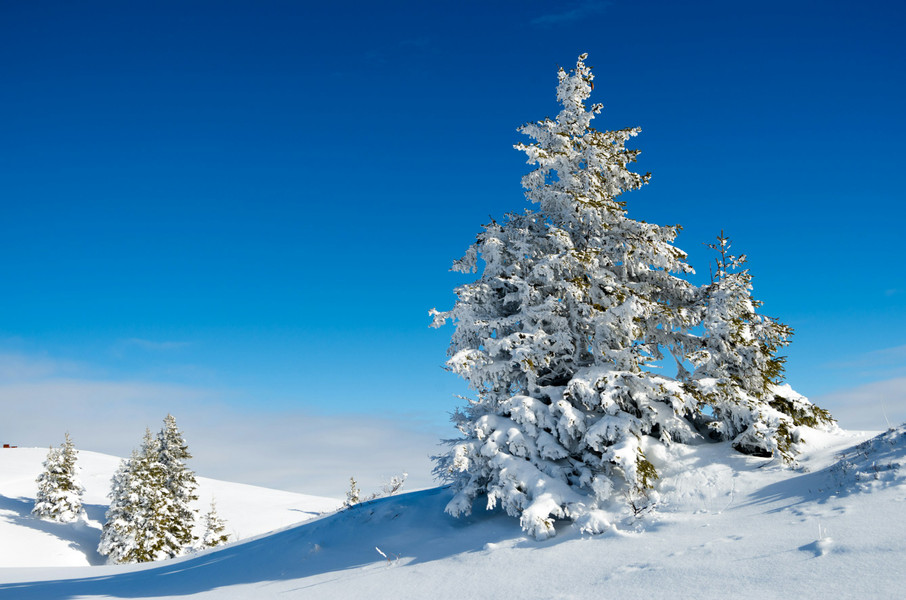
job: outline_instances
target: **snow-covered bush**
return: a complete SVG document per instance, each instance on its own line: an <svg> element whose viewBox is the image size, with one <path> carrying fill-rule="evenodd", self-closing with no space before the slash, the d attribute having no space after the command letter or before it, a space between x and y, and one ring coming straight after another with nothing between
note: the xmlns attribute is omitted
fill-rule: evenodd
<svg viewBox="0 0 906 600"><path fill-rule="evenodd" d="M382 497L392 496L401 490L408 476L405 472L401 474L392 476L389 481L386 482L382 485L381 492Z"/></svg>
<svg viewBox="0 0 906 600"><path fill-rule="evenodd" d="M50 448L46 459L43 464L43 472L37 477L38 489L32 513L40 518L62 522L73 522L84 516L82 497L84 490L78 474L79 468L76 462L78 453L73 444L68 433L66 433L64 442L59 449Z"/></svg>
<svg viewBox="0 0 906 600"><path fill-rule="evenodd" d="M733 440L737 450L791 453L792 425L823 422L823 413L812 411L806 399L778 385L782 360L775 356L790 330L754 313L747 274L726 275L710 286L697 287L684 278L692 272L684 252L673 245L680 226L660 226L629 218L621 194L643 186L650 178L628 170L639 153L624 146L639 128L600 132L589 126L603 106L585 104L593 88L593 76L582 55L571 73L560 70L556 97L563 107L556 118L530 123L519 129L534 142L516 145L536 168L522 179L527 199L538 206L487 224L453 270L477 273L480 258L485 263L477 280L456 288L457 300L451 311L431 310L436 328L451 320L455 325L446 366L469 382L477 397L452 416L463 437L450 441L451 449L437 459L436 475L451 480L456 493L446 510L453 515L468 514L476 497L486 494L488 509L499 504L537 539L554 535L554 518L572 518L584 531L597 532L609 527L604 508L612 499L627 500L637 512L643 507L659 475L645 448L702 439L699 428ZM736 409L741 391L759 401L748 413ZM678 371L672 378L659 367L666 357L674 358ZM736 352L748 372L732 366ZM738 340L753 339L749 349Z"/></svg>

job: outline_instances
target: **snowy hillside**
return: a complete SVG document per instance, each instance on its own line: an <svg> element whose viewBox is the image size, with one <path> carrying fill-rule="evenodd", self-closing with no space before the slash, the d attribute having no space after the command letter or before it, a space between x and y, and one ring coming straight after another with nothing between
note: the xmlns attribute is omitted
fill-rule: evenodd
<svg viewBox="0 0 906 600"><path fill-rule="evenodd" d="M120 458L87 451L79 451L78 462L82 469L82 481L86 489L83 499L88 521L71 525L39 520L31 516L37 486L35 482L47 453L47 449L33 448L0 449L0 563L0 567L67 566L101 565L106 559L96 551L107 508L111 477L119 464ZM212 497L216 500L218 513L227 521L227 531L233 539L248 538L309 519L323 512L332 511L340 504L340 500L300 494L203 478L198 478L198 507L203 512L210 504Z"/></svg>
<svg viewBox="0 0 906 600"><path fill-rule="evenodd" d="M478 506L471 517L457 521L442 512L452 493L442 487L374 501L284 530L186 558L140 566L48 568L47 557L33 556L35 569L0 568L0 597L21 599L112 598L464 598L511 597L517 598L660 597L747 598L900 598L906 559L906 472L906 425L868 440L870 434L849 432L817 434L809 441L815 449L800 459L800 469L791 471L772 461L728 452L724 445L678 446L672 450L675 467L662 475L656 509L638 516L624 514L614 530L597 536L582 535L568 523L559 524L557 537L541 543L525 537L516 519ZM0 490L4 498L3 545L25 546L23 518L9 518L10 484L5 462ZM273 512L265 492L259 491L257 512L263 515ZM224 516L238 520L223 497ZM233 489L234 500L255 490Z"/></svg>

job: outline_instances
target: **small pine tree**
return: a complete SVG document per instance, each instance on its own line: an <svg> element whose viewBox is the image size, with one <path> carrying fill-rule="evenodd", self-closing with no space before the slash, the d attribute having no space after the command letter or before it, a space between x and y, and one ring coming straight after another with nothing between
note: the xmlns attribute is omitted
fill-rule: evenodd
<svg viewBox="0 0 906 600"><path fill-rule="evenodd" d="M138 451L133 451L131 458L122 460L111 481L111 489L108 495L110 500L98 548L100 554L107 557L109 563L116 564L140 562L139 552L137 547L140 523L143 517L140 509L139 498L133 491L134 470L139 460Z"/></svg>
<svg viewBox="0 0 906 600"><path fill-rule="evenodd" d="M192 531L196 512L189 505L198 498L195 492L197 485L194 473L187 467L186 462L191 456L184 438L178 428L174 417L168 414L164 421L164 425L157 437L158 447L158 459L162 472L163 487L166 493L167 501L164 527L167 531L168 543L165 550L169 558L178 556L186 549L192 546L195 540Z"/></svg>
<svg viewBox="0 0 906 600"><path fill-rule="evenodd" d="M215 547L229 542L229 534L224 533L226 529L226 522L217 515L215 501L212 499L209 511L204 516L202 521L204 530L200 540L200 548L203 549Z"/></svg>
<svg viewBox="0 0 906 600"><path fill-rule="evenodd" d="M130 459L122 461L112 480L111 490L108 496L111 501L107 511L98 550L100 554L108 557L108 561L113 564L148 562L162 558L163 539L162 524L166 500L163 496L161 470L156 459L158 443L147 428L141 449L133 451Z"/></svg>
<svg viewBox="0 0 906 600"><path fill-rule="evenodd" d="M690 356L695 368L690 388L713 413L713 418L706 421L713 438L731 441L734 448L743 453L766 457L778 455L786 462L794 461L797 426L826 427L834 425L830 413L814 405L783 383L784 357L778 355L779 350L787 345L793 332L790 327L756 311L763 303L751 297L752 277L748 269L741 268L748 262L745 255L737 256L730 254L731 243L722 230L715 244L707 244L720 255L715 260L711 284L705 288L704 334L701 338L702 348Z"/></svg>
<svg viewBox="0 0 906 600"><path fill-rule="evenodd" d="M41 518L61 522L73 522L83 517L82 496L84 490L78 474L79 468L76 463L77 452L68 433L66 433L64 442L59 449L50 448L43 465L44 469L37 479L38 487L35 503L32 513Z"/></svg>
<svg viewBox="0 0 906 600"><path fill-rule="evenodd" d="M353 505L358 504L361 500L360 496L362 491L357 487L357 483L354 477L350 477L350 488L346 494L346 499L344 502L344 506L349 507Z"/></svg>

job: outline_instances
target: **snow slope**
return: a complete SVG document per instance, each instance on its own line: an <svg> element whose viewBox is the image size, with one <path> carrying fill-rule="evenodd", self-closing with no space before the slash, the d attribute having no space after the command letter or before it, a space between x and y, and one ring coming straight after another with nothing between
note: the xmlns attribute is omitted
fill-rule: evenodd
<svg viewBox="0 0 906 600"><path fill-rule="evenodd" d="M442 513L451 492L441 487L374 501L277 532L190 557L143 566L13 569L0 569L0 598L32 599L117 598L490 598L692 597L701 598L900 598L906 573L906 491L903 466L906 457L906 425L863 443L868 433L813 434L808 441L817 448L801 460L801 467L793 472L771 461L729 453L723 444L672 448L675 467L663 470L658 507L639 516L623 514L612 531L590 538L565 522L558 524L558 536L543 543L524 537L516 520L478 505L471 518L453 519Z"/></svg>
<svg viewBox="0 0 906 600"><path fill-rule="evenodd" d="M81 468L81 477L86 490L82 500L87 514L87 521L70 525L40 520L31 516L37 486L35 482L47 453L47 449L33 448L0 449L0 567L59 566L103 565L106 559L96 551L108 503L106 496L110 488L110 479L120 462L119 458L87 451L79 451L77 463ZM216 500L218 514L227 521L227 531L233 539L247 538L306 520L325 512L334 510L341 504L340 500L294 493L203 478L198 478L198 507L202 514L209 508L212 497Z"/></svg>

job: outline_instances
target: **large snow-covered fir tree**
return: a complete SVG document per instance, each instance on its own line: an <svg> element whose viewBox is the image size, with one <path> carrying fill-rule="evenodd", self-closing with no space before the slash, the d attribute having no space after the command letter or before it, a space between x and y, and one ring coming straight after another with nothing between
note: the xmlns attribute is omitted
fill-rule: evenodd
<svg viewBox="0 0 906 600"><path fill-rule="evenodd" d="M192 532L195 517L195 513L190 504L197 499L195 492L197 485L194 473L185 463L191 456L188 451L188 446L182 434L177 427L175 418L169 413L164 420L164 425L158 435L158 458L162 471L163 484L169 500L165 527L175 542L167 548L168 556L174 557L180 554L194 543Z"/></svg>
<svg viewBox="0 0 906 600"><path fill-rule="evenodd" d="M437 461L436 474L452 481L456 494L446 508L452 515L469 514L476 496L486 494L488 509L499 504L537 539L553 535L555 518L570 518L585 531L597 532L609 527L606 506L613 500L627 500L636 510L644 505L659 476L645 449L702 439L701 431L733 442L735 449L752 454L791 456L798 426L829 424L829 415L778 382L782 361L776 354L789 334L789 328L755 313L748 272L730 275L726 269L711 286L697 287L684 278L692 271L683 252L673 245L680 226L659 226L629 218L622 193L640 188L650 178L628 169L639 153L624 146L639 128L599 132L590 125L603 106L585 104L593 88L593 76L582 55L573 71L558 71L557 99L563 107L556 118L524 125L520 130L534 141L516 146L536 168L522 179L527 198L538 207L487 224L453 270L476 273L481 258L485 265L477 281L456 288L457 300L451 311L432 311L436 328L451 320L455 325L447 367L464 378L478 396L453 416L462 437ZM660 368L669 356L678 366L672 378Z"/></svg>
<svg viewBox="0 0 906 600"><path fill-rule="evenodd" d="M82 497L84 490L78 474L77 452L68 433L66 433L64 442L59 449L51 448L43 465L43 470L37 479L38 489L32 514L44 519L62 522L74 522L83 516Z"/></svg>
<svg viewBox="0 0 906 600"><path fill-rule="evenodd" d="M124 461L114 476L109 497L111 501L107 514L98 551L113 563L130 563L151 561L179 556L191 548L195 539L191 531L196 516L189 503L197 499L194 493L196 485L194 473L185 466L185 460L190 457L187 446L172 416L168 414L161 431L155 436L147 429L140 450L134 452L129 460Z"/></svg>
<svg viewBox="0 0 906 600"><path fill-rule="evenodd" d="M751 297L752 277L748 269L742 269L747 260L745 255L737 256L730 254L730 240L721 232L716 243L708 246L719 253L712 271L712 281L705 289L704 333L701 337L701 349L689 356L695 368L690 387L705 406L711 407L712 417L704 419L712 437L730 441L739 452L760 456L778 455L788 462L794 461L795 446L799 441L799 426L832 427L834 422L828 412L812 404L783 382L784 358L778 355L779 350L789 344L792 329L776 320L758 313L761 302Z"/></svg>
<svg viewBox="0 0 906 600"><path fill-rule="evenodd" d="M586 108L594 77L581 56L573 72L560 71L556 97L563 107L556 118L525 125L519 130L535 141L517 146L537 168L523 178L527 198L539 207L487 225L454 270L475 271L479 256L486 263L479 279L456 290L458 298L453 310L434 313L434 327L452 319L455 324L448 367L466 379L479 396L453 418L464 436L439 461L436 473L451 478L457 493L446 509L453 515L468 513L477 494L487 494L489 509L499 502L507 512L520 517L522 528L540 539L554 534L553 518L569 517L591 532L607 526L603 514L595 509L615 495L644 495L659 475L645 454L646 438L683 441L697 435L686 418L697 410L693 398L676 379L653 373L649 367L669 352L683 359L694 340L687 330L698 321L699 290L677 274L691 273L684 252L672 245L679 228L654 225L628 218L621 193L639 188L649 179L628 169L639 153L623 145L640 131L636 128L600 132L589 126L602 109L599 103Z"/></svg>

